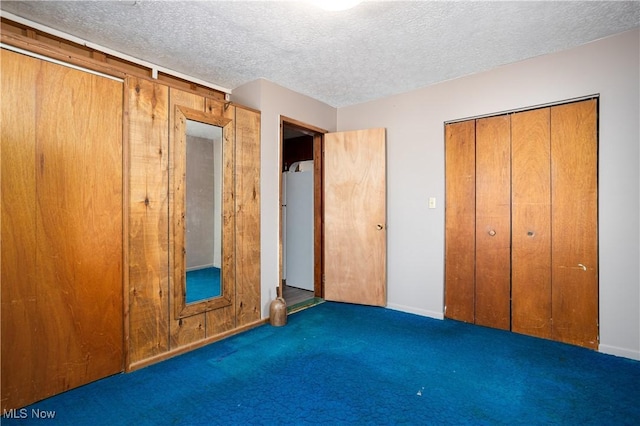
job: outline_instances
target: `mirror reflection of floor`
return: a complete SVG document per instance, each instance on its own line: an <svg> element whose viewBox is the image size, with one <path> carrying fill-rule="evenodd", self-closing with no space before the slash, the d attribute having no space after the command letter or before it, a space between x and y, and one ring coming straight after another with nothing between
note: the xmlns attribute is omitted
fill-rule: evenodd
<svg viewBox="0 0 640 426"><path fill-rule="evenodd" d="M211 267L207 268L203 268L186 272L186 282L187 288L186 303L191 303L212 298L221 296L220 268Z"/></svg>

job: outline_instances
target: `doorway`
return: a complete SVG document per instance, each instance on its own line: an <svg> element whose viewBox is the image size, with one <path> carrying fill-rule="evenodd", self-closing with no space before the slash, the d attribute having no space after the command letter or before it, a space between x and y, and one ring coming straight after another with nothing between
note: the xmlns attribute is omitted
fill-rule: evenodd
<svg viewBox="0 0 640 426"><path fill-rule="evenodd" d="M386 307L386 130L382 128L346 131L333 133L281 116L281 189L280 280L278 291L287 301L289 313L326 300ZM284 176L307 173L307 189L302 192L312 207L307 206L306 225L298 229L287 229L286 223L291 219L293 196ZM305 264L306 285L295 282L299 278L292 276L291 264ZM299 244L298 238L305 241L301 248L291 251L292 244ZM291 300L299 298L300 302L292 305ZM303 258L298 258L303 250ZM299 256L292 260L291 256Z"/></svg>
<svg viewBox="0 0 640 426"><path fill-rule="evenodd" d="M323 215L322 188L323 176L322 153L323 135L328 131L285 117L281 117L281 144L280 171L281 175L280 198L281 202L280 229L280 282L278 294L286 300L289 312L296 311L321 302L324 295L322 278L323 264Z"/></svg>

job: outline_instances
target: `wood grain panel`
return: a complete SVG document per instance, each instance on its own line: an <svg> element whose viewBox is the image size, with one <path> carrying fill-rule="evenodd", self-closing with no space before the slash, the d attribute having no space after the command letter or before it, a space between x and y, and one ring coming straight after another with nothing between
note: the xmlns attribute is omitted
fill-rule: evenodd
<svg viewBox="0 0 640 426"><path fill-rule="evenodd" d="M5 383L14 377L13 372L4 373L7 366L28 382L18 385L19 392L11 402L3 396L3 408L20 406L121 371L123 367L123 338L122 131L122 83L89 74L58 65L3 52L3 154L12 156L11 167L2 166L3 202L19 195L22 220L13 220L13 214L3 214L3 309L3 335L5 339L15 333L21 336L9 346L3 340L3 392L12 391L13 385ZM5 268L18 260L21 278L9 286ZM21 168L22 182L12 182L5 172L12 172L13 166ZM5 317L16 313L13 305L21 310L22 321ZM12 237L4 232L4 223L12 225ZM6 256L15 254L22 251L19 259L8 260ZM5 148L15 143L22 147L19 151ZM18 301L27 291L28 304ZM4 305L7 300L16 302L7 310ZM29 229L21 229L24 223L30 221ZM4 325L11 325L12 330L5 332ZM11 184L11 189L4 190L4 184Z"/></svg>
<svg viewBox="0 0 640 426"><path fill-rule="evenodd" d="M259 322L260 318L259 219L259 171L260 153L259 142L260 122L259 113L249 110L240 119L240 125L236 127L236 107L226 102L222 102L145 81L153 95L147 99L136 99L136 95L148 92L144 84L135 84L131 81L131 171L131 201L132 219L130 227L131 241L130 258L142 261L148 255L152 261L145 263L155 275L140 276L141 282L137 284L148 290L150 307L146 312L133 304L140 292L133 286L134 273L129 277L132 281L131 328L136 327L136 314L143 325L148 319L147 328L139 326L138 341L131 343L130 368L136 368L194 348L217 337ZM175 167L182 163L180 139L177 134L176 107L190 116L201 114L202 121L218 120L223 128L223 160L225 171L223 189L223 296L231 302L228 306L216 303L214 307L203 306L202 311L179 318L175 315L175 306L181 286L174 285L184 277L182 264L178 260L184 253L183 213L184 167ZM155 207L147 196L150 188L163 196L163 205L150 216L149 207ZM150 226L150 235L143 234L134 220L135 206L140 206L144 223ZM134 194L134 182L138 182L144 196L139 201ZM155 294L155 281L163 280L162 290ZM238 314L241 309L245 324L241 326ZM236 290L236 281L241 274L244 279ZM237 226L236 217L241 217L243 225ZM235 266L238 255L243 263ZM139 236L144 238L137 243L133 238ZM162 335L166 340L155 339ZM157 257L158 263L152 262Z"/></svg>
<svg viewBox="0 0 640 426"><path fill-rule="evenodd" d="M551 226L550 143L550 108L545 108L518 113L511 116L512 136L512 256L512 331L545 338L551 338Z"/></svg>
<svg viewBox="0 0 640 426"><path fill-rule="evenodd" d="M223 100L219 100L215 99L205 98L205 112L209 115L230 118L228 119L233 119L235 114L235 107L229 102ZM228 111L234 113L232 114L227 114Z"/></svg>
<svg viewBox="0 0 640 426"><path fill-rule="evenodd" d="M476 306L475 310L476 324L510 330L510 194L511 190L510 179L510 117L505 115L476 120Z"/></svg>
<svg viewBox="0 0 640 426"><path fill-rule="evenodd" d="M445 125L445 188L446 192L445 211L445 317L453 319L473 323L475 319L475 119L463 122Z"/></svg>
<svg viewBox="0 0 640 426"><path fill-rule="evenodd" d="M205 316L205 333L207 338L223 333L227 332L235 328L235 305L230 305L215 309L206 311Z"/></svg>
<svg viewBox="0 0 640 426"><path fill-rule="evenodd" d="M36 254L36 176L35 172L36 128L36 89L35 82L40 69L41 61L1 49L0 72L2 91L2 101L0 105L0 140L1 228L1 371L1 409L17 408L37 399L38 391L36 387L40 372L31 367L38 352L38 318L36 314L37 305Z"/></svg>
<svg viewBox="0 0 640 426"><path fill-rule="evenodd" d="M184 206L184 188L182 184L185 180L186 171L183 167L179 169L180 176L176 176L176 161L182 161L186 149L180 146L174 131L177 125L176 120L176 106L185 107L204 112L205 108L205 97L175 89L170 87L169 94L169 146L170 153L169 158L169 257L170 279L169 286L174 298L170 298L170 312L176 312L173 304L178 292L184 287L177 284L186 279L185 272L181 262L176 262L176 258L183 257L186 249L185 238L183 230L185 217ZM201 313L184 319L175 319L175 315L171 315L170 326L170 349L173 350L181 346L188 345L205 338L205 314Z"/></svg>
<svg viewBox="0 0 640 426"><path fill-rule="evenodd" d="M325 135L325 176L324 188L325 210L324 248L325 270L325 298L329 300L378 306L386 306L386 144L384 128L346 132L330 133Z"/></svg>
<svg viewBox="0 0 640 426"><path fill-rule="evenodd" d="M45 62L38 80L37 147L36 155L38 203L37 215L38 237L37 263L38 289L38 314L42 319L41 344L48 349L39 351L37 369L43 373L40 388L44 395L52 395L123 370L123 335L122 138L123 83Z"/></svg>
<svg viewBox="0 0 640 426"><path fill-rule="evenodd" d="M170 246L174 246L170 253L170 267L173 272L170 282L173 296L170 302L173 320L187 316L191 316L193 312L184 313L187 297L186 271L187 267L186 255L187 245L186 205L187 139L187 119L180 105L170 109L171 122L170 139L170 167L169 172L171 183L169 190L171 199L170 206L170 227L173 231L170 235ZM190 309L195 309L196 305L191 305ZM182 325L183 321L178 323Z"/></svg>
<svg viewBox="0 0 640 426"><path fill-rule="evenodd" d="M206 312L205 332L208 337L234 329L236 325L235 316L235 302L236 298L235 285L235 269L234 265L235 259L235 191L234 185L235 173L235 124L233 121L223 129L223 165L222 206L222 273L221 277L223 292L228 289L231 305L211 311ZM235 106L228 104L219 104L207 99L207 111L224 117L231 120L235 120Z"/></svg>
<svg viewBox="0 0 640 426"><path fill-rule="evenodd" d="M168 87L144 79L128 78L127 82L129 131L129 271L129 364L169 351L169 273L168 252L169 248L168 225L168 181L169 177L168 114Z"/></svg>
<svg viewBox="0 0 640 426"><path fill-rule="evenodd" d="M260 113L236 106L235 119L236 160L235 175L236 201L236 250L235 254L236 282L236 327L240 327L259 320L261 316L260 243Z"/></svg>
<svg viewBox="0 0 640 426"><path fill-rule="evenodd" d="M592 348L598 348L598 287L597 184L597 100L588 100L581 102L557 106L551 109L551 162L552 184L552 231L553 339Z"/></svg>

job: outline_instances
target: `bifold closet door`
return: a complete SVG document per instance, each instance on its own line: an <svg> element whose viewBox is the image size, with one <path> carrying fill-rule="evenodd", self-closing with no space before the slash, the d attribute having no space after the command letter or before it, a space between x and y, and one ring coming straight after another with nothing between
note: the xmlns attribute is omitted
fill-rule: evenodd
<svg viewBox="0 0 640 426"><path fill-rule="evenodd" d="M597 100L591 100L556 106L551 109L551 122L552 236L551 250L552 266L552 297L553 339L596 349L598 345L598 292L597 181Z"/></svg>
<svg viewBox="0 0 640 426"><path fill-rule="evenodd" d="M476 120L476 209L475 264L475 324L509 330L511 317L510 298L510 271L511 209L510 193L511 189L510 128L510 117L505 115Z"/></svg>
<svg viewBox="0 0 640 426"><path fill-rule="evenodd" d="M445 128L446 137L445 154L446 176L445 243L445 314L447 318L473 323L475 319L475 164L475 119L469 121L447 124Z"/></svg>
<svg viewBox="0 0 640 426"><path fill-rule="evenodd" d="M550 339L552 335L551 310L551 224L550 138L550 108L544 108L513 114L511 118L512 138L512 249L511 257L512 313L512 331Z"/></svg>
<svg viewBox="0 0 640 426"><path fill-rule="evenodd" d="M597 132L597 99L572 103L446 125L445 298L445 317L592 348L598 347ZM471 234L472 222L475 227L475 235Z"/></svg>
<svg viewBox="0 0 640 426"><path fill-rule="evenodd" d="M507 114L494 117L449 124L445 126L446 196L445 223L445 317L491 327L509 330L511 323L510 288L511 212L511 161L510 118Z"/></svg>
<svg viewBox="0 0 640 426"><path fill-rule="evenodd" d="M510 142L510 123L508 115L494 117L449 124L445 126L446 140L445 152L446 172L445 249L445 316L449 318L502 329L510 329Z"/></svg>

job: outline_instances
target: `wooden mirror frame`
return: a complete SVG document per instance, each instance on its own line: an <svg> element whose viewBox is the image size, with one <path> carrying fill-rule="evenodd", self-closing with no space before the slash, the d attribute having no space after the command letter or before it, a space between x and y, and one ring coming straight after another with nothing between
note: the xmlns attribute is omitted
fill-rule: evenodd
<svg viewBox="0 0 640 426"><path fill-rule="evenodd" d="M170 154L173 160L172 175L171 179L172 183L174 209L173 236L174 255L173 286L175 313L175 318L179 319L232 305L232 296L234 289L233 257L234 245L234 202L233 191L234 185L233 176L234 154L233 119L204 112L181 106L175 106L174 144ZM221 295L213 298L187 304L186 299L186 207L186 147L187 137L186 132L187 120L192 120L216 126L222 128L223 181L222 186L222 236Z"/></svg>

